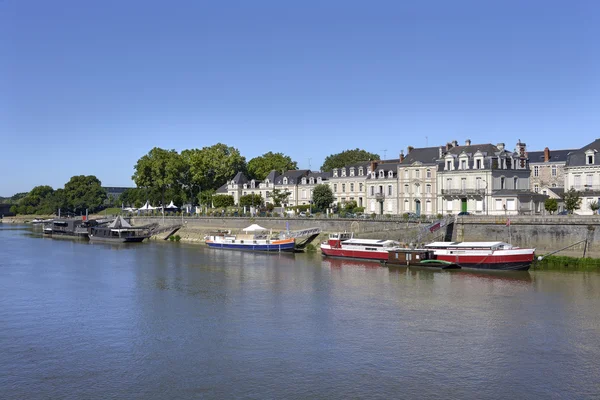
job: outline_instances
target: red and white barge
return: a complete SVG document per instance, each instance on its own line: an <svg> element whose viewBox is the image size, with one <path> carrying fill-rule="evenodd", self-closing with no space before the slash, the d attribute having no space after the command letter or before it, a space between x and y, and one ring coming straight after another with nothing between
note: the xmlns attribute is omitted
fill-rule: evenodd
<svg viewBox="0 0 600 400"><path fill-rule="evenodd" d="M426 249L433 250L436 259L456 264L462 268L467 268L493 270L520 270L525 271L529 269L535 257L535 248L520 248L504 242L434 242L424 246Z"/></svg>
<svg viewBox="0 0 600 400"><path fill-rule="evenodd" d="M400 244L396 241L391 240L361 239L353 238L352 232L345 232L343 233L334 233L330 234L328 240L321 243L320 247L323 255L330 257L358 259L377 261L387 261L389 256L389 251Z"/></svg>

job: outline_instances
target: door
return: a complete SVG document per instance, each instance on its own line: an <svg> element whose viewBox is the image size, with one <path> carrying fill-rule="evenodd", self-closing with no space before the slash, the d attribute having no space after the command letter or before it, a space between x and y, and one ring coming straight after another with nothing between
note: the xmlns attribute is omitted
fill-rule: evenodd
<svg viewBox="0 0 600 400"><path fill-rule="evenodd" d="M415 205L416 215L419 216L421 215L421 204L420 200L416 200L415 203Z"/></svg>
<svg viewBox="0 0 600 400"><path fill-rule="evenodd" d="M468 199L464 198L462 199L461 200L461 211L463 212L467 212L467 200Z"/></svg>

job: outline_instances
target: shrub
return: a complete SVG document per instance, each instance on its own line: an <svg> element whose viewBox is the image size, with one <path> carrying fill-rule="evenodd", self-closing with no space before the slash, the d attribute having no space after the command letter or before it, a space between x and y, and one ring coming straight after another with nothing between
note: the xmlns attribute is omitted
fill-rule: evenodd
<svg viewBox="0 0 600 400"><path fill-rule="evenodd" d="M169 240L172 241L176 240L175 239L174 236L169 236Z"/></svg>
<svg viewBox="0 0 600 400"><path fill-rule="evenodd" d="M316 249L315 245L314 245L311 243L307 245L305 249L306 249L306 252L311 253L316 252L317 249Z"/></svg>
<svg viewBox="0 0 600 400"><path fill-rule="evenodd" d="M175 235L174 238L175 241L179 242L181 240L181 236L179 235Z"/></svg>

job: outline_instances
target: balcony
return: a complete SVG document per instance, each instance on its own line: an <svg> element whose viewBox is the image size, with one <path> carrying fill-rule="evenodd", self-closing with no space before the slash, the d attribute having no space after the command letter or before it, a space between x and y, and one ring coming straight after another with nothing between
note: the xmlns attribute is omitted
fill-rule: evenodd
<svg viewBox="0 0 600 400"><path fill-rule="evenodd" d="M442 189L442 195L456 196L463 195L477 195L482 196L484 195L486 190L484 188L478 189L466 188L464 189Z"/></svg>
<svg viewBox="0 0 600 400"><path fill-rule="evenodd" d="M385 197L385 194L383 193L376 193L375 195L375 199L378 201L384 201Z"/></svg>

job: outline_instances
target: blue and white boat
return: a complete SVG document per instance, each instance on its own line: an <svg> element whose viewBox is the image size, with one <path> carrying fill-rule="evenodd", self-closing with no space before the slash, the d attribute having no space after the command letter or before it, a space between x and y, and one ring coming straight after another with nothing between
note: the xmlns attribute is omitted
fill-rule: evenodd
<svg viewBox="0 0 600 400"><path fill-rule="evenodd" d="M213 233L205 237L205 243L212 248L253 251L278 252L293 252L295 249L295 239L282 236L278 234L274 234L268 229L261 227L256 224L252 225L243 229L244 234L232 234L229 232L219 232Z"/></svg>

